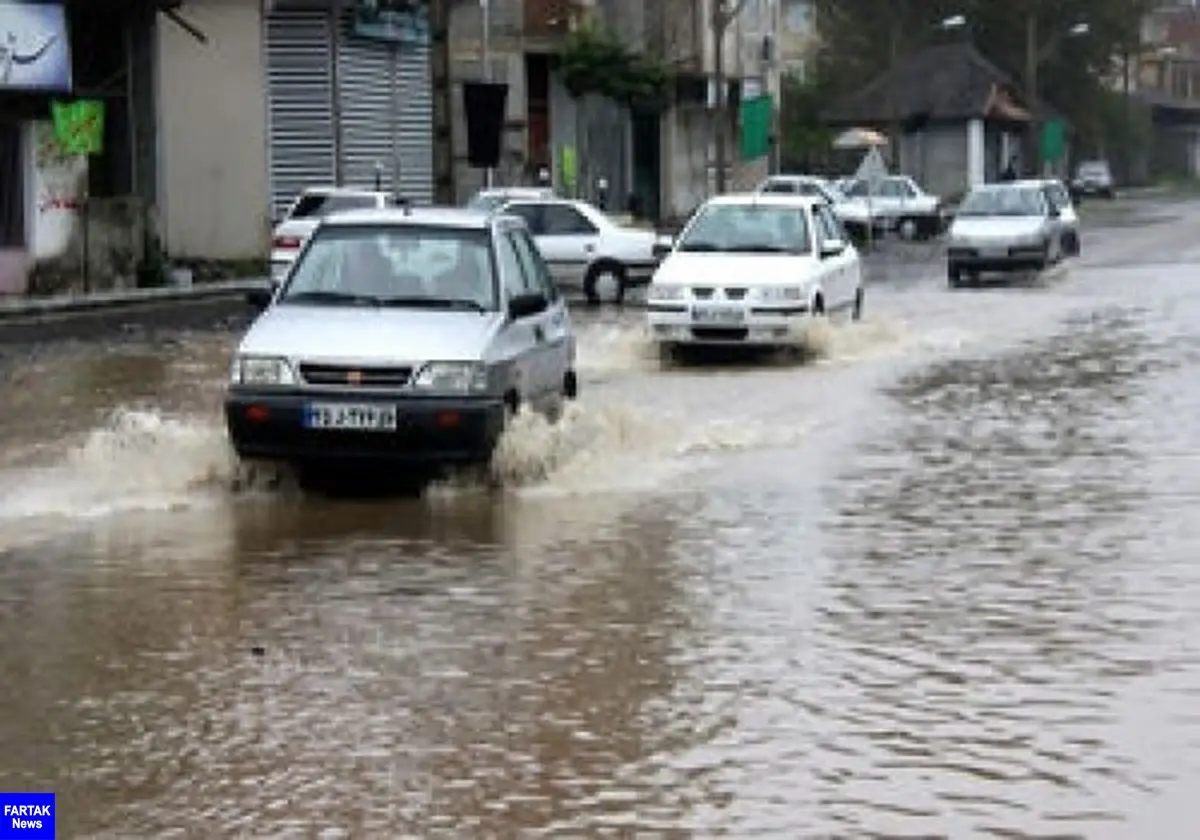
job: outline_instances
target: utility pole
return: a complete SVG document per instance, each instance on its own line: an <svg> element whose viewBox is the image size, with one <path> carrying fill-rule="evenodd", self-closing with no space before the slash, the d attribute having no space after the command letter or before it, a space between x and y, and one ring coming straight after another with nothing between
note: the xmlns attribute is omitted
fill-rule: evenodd
<svg viewBox="0 0 1200 840"><path fill-rule="evenodd" d="M1026 176L1038 174L1033 168L1039 157L1038 148L1038 133L1039 125L1038 114L1040 110L1038 91L1038 68L1039 60L1037 14L1036 6L1032 1L1027 4L1026 21L1025 68L1024 78L1027 104L1030 116L1029 133L1026 144L1027 160L1024 167Z"/></svg>
<svg viewBox="0 0 1200 840"><path fill-rule="evenodd" d="M480 0L482 24L482 74L484 82L492 82L491 61L491 4L490 0ZM492 167L488 167L485 171L485 188L493 188L494 171Z"/></svg>
<svg viewBox="0 0 1200 840"><path fill-rule="evenodd" d="M725 35L731 22L738 16L748 0L733 0L734 4L731 8L724 4L729 0L711 0L713 7L711 22L711 28L714 38L714 77L715 95L713 127L713 139L715 166L715 191L719 194L724 193L726 188L726 81L724 69L724 45Z"/></svg>

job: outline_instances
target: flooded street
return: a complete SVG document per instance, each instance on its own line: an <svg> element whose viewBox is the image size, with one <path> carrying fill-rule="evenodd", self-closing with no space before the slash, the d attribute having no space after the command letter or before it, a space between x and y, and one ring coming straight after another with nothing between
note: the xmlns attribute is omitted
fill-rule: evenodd
<svg viewBox="0 0 1200 840"><path fill-rule="evenodd" d="M0 769L4 789L56 791L63 838L361 837L714 837L1193 838L1200 814L1200 420L1200 203L1174 202L1084 224L1083 258L1031 284L950 291L932 245L868 288L866 320L820 331L808 363L663 367L648 347L638 311L579 313L582 397L557 427L525 418L501 444L494 492L465 480L437 484L421 499L329 500L239 481L218 412L234 334L210 332L4 350L0 451Z"/></svg>

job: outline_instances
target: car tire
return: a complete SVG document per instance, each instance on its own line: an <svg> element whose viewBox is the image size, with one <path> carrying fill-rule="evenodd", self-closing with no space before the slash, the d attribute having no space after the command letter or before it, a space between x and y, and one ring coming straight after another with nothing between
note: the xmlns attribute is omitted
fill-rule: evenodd
<svg viewBox="0 0 1200 840"><path fill-rule="evenodd" d="M962 272L960 268L950 263L947 267L947 283L950 288L960 288L962 285Z"/></svg>
<svg viewBox="0 0 1200 840"><path fill-rule="evenodd" d="M915 217L903 217L896 223L896 231L900 238L906 241L914 241L918 239L922 231L922 226L919 219Z"/></svg>
<svg viewBox="0 0 1200 840"><path fill-rule="evenodd" d="M588 304L594 306L602 303L599 288L606 281L613 285L612 302L619 305L623 302L626 289L626 279L624 269L620 264L613 262L602 262L592 266L585 277L583 287L585 298Z"/></svg>
<svg viewBox="0 0 1200 840"><path fill-rule="evenodd" d="M562 395L565 400L570 401L577 399L579 388L578 377L574 369L566 371L563 381Z"/></svg>
<svg viewBox="0 0 1200 840"><path fill-rule="evenodd" d="M1107 189L1102 192L1103 197L1107 200L1113 200L1115 197L1115 191L1111 189Z"/></svg>
<svg viewBox="0 0 1200 840"><path fill-rule="evenodd" d="M865 295L863 287L859 286L856 290L851 312L851 321L856 322L861 320L863 312Z"/></svg>

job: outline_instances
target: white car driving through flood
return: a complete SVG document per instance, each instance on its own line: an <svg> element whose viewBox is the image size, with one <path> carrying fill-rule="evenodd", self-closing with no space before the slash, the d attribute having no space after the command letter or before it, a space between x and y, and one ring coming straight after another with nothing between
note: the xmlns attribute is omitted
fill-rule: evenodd
<svg viewBox="0 0 1200 840"><path fill-rule="evenodd" d="M691 345L791 346L802 342L813 319L844 310L857 320L862 314L864 295L860 257L828 204L819 196L755 194L717 196L704 203L675 240L673 248L656 271L647 294L648 325L653 339L665 351Z"/></svg>

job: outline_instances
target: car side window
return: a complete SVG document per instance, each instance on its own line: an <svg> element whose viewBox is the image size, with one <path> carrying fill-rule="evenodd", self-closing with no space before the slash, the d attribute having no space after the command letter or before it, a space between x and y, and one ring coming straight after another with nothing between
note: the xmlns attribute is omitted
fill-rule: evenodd
<svg viewBox="0 0 1200 840"><path fill-rule="evenodd" d="M542 292L550 302L558 299L558 290L554 284L549 271L540 253L527 231L515 230L508 234L525 269L526 277L532 282L529 291Z"/></svg>
<svg viewBox="0 0 1200 840"><path fill-rule="evenodd" d="M543 235L568 235L591 234L597 231L589 220L573 207L563 204L548 204L542 206L542 211L544 228Z"/></svg>
<svg viewBox="0 0 1200 840"><path fill-rule="evenodd" d="M790 194L795 192L795 188L790 182L784 181L768 181L763 188L761 192L771 194Z"/></svg>
<svg viewBox="0 0 1200 840"><path fill-rule="evenodd" d="M529 280L526 274L525 267L513 242L511 233L505 232L498 237L497 246L497 255L505 297L509 300L517 296L525 294L531 290Z"/></svg>
<svg viewBox="0 0 1200 840"><path fill-rule="evenodd" d="M505 208L505 214L513 215L524 220L530 231L537 235L541 232L543 222L541 206L536 204L512 204Z"/></svg>

